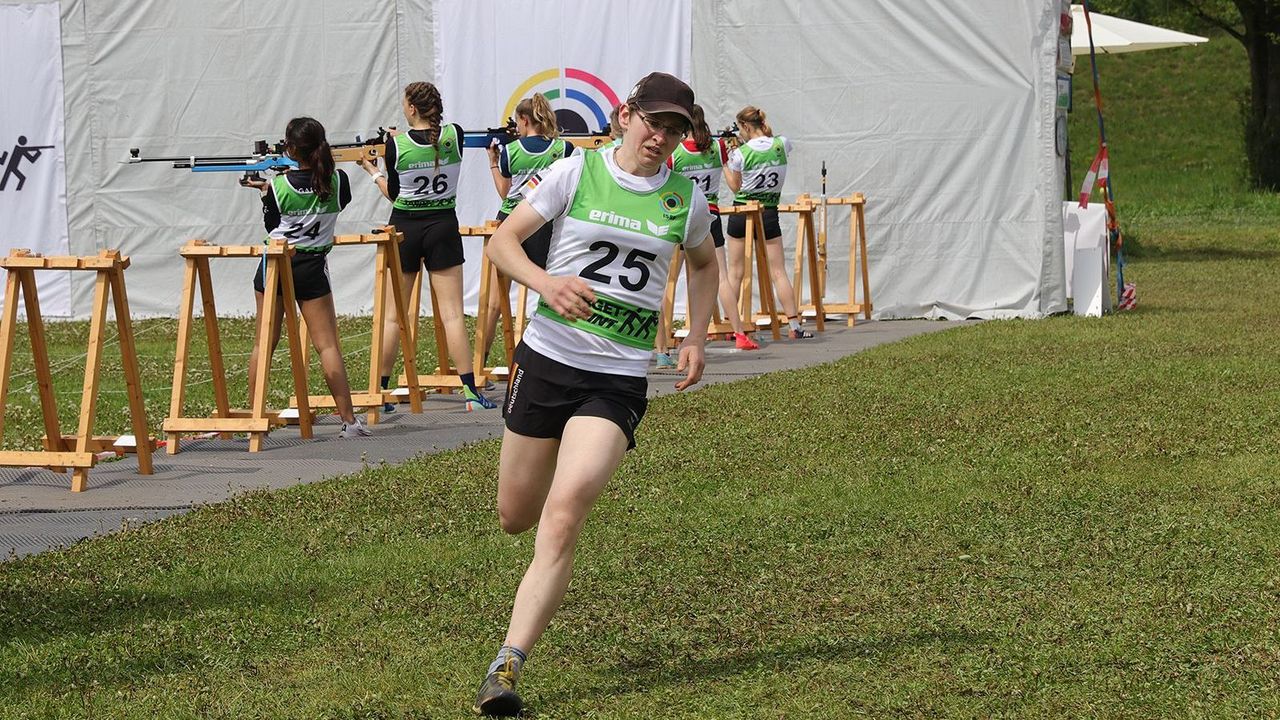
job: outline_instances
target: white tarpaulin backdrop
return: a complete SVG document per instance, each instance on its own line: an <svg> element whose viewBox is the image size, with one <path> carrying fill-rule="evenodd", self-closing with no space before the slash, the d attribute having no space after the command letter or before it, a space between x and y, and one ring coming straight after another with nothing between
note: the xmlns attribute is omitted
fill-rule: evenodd
<svg viewBox="0 0 1280 720"><path fill-rule="evenodd" d="M538 91L547 95L563 127L581 132L601 131L613 106L628 95L636 80L652 71L662 71L686 78L690 77L691 0L653 0L643 3L602 3L597 0L541 0L536 17L524 11L528 4L506 0L437 0L435 81L446 101L445 119L472 130L503 125L520 99ZM494 188L486 151L473 148L464 153L463 173L459 186L458 218L463 225L478 225L495 217L502 200ZM481 240L468 238L465 270L467 307L474 307L478 293ZM449 28L489 28L489 42L477 42L473 34L452 32ZM619 41L615 28L629 29ZM510 22L513 13L522 16L521 22ZM572 18L572 32L565 31L567 21Z"/></svg>
<svg viewBox="0 0 1280 720"><path fill-rule="evenodd" d="M866 192L873 297L878 317L1032 317L1065 309L1060 202L1061 164L1054 153L1055 60L1059 4L1058 0L912 0L702 0L692 3L690 80L714 127L723 127L745 103L763 107L776 131L796 144L783 200L819 189L819 164L827 161L831 195ZM281 0L273 2L178 0L64 0L60 3L66 84L67 188L73 254L117 246L134 258L127 280L137 313L173 315L178 307L181 277L177 248L194 236L225 244L259 242L262 231L257 193L237 187L234 176L119 164L132 146L153 154L220 154L248 151L254 139L279 139L289 118L307 113L321 119L335 143L389 124L401 124L400 89L412 80L437 80L437 35L458 39L471 58L502 57L513 76L528 77L550 67L515 46L490 51L497 28L504 24L528 33L531 2L513 2L501 22L445 27L441 8L429 0ZM598 0L589 11L616 18L601 36L582 13L562 15L548 41L567 45L581 33L599 45L597 67L659 43L676 43L677 18L665 17L669 32L649 37L628 13L642 11L664 20L660 4ZM330 256L339 313L357 313L371 307L371 252L342 248ZM359 232L387 219L388 205L353 165L356 199L339 224L339 232ZM214 263L220 311L249 313L251 263ZM842 298L847 256L845 213L833 212L829 296ZM447 116L473 101L504 104L511 88L484 85L445 93ZM74 278L71 312L84 316L91 303L92 283ZM496 197L491 187L480 189L490 210ZM469 164L466 172L485 176L488 169ZM790 247L793 223L783 220Z"/></svg>
<svg viewBox="0 0 1280 720"><path fill-rule="evenodd" d="M7 255L11 248L26 248L45 255L65 255L69 253L64 151L63 79L59 13L57 5L0 5L0 120L0 254ZM42 315L65 316L72 313L70 271L44 271L37 274L37 285ZM0 282L5 281L4 271L0 270Z"/></svg>

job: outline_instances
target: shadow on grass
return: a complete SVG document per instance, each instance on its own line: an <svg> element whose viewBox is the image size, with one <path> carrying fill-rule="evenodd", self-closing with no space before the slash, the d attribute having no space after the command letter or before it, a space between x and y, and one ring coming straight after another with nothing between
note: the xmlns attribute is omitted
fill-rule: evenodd
<svg viewBox="0 0 1280 720"><path fill-rule="evenodd" d="M304 623L305 607L337 596L339 589L311 584L275 581L251 588L229 586L177 592L79 588L17 594L0 589L0 641L11 647L25 647L46 658L38 664L10 663L0 669L0 697L20 705L27 693L59 695L72 683L82 684L91 682L105 688L145 683L145 676L189 672L211 664L251 663L259 653L277 650L281 638L261 636L249 641L252 630L238 624L234 627L219 627L214 619L212 625L196 627L196 616L226 611L240 619L265 610L283 611L292 606L298 606L300 628ZM111 650L93 649L105 635L124 634ZM219 642L210 637L221 632L241 637L238 648ZM212 652L206 644L194 641L197 634L223 648ZM304 644L322 638L292 638ZM69 653L59 648L83 645Z"/></svg>
<svg viewBox="0 0 1280 720"><path fill-rule="evenodd" d="M940 646L971 645L984 639L983 635L960 629L943 629L935 631L917 631L858 638L831 638L811 641L791 647L744 648L732 654L691 660L674 665L657 662L622 662L608 675L616 681L552 693L541 697L537 707L528 707L522 717L539 717L539 707L552 716L560 716L557 707L576 697L607 697L648 692L660 688L689 683L703 685L762 668L780 672L794 666L814 662L878 661L912 648L934 645ZM653 647L644 657L659 658L669 650L665 647Z"/></svg>

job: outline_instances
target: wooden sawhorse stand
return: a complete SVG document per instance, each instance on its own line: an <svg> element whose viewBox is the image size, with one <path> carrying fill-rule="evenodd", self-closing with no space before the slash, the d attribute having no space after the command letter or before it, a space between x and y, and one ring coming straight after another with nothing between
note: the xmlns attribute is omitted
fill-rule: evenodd
<svg viewBox="0 0 1280 720"><path fill-rule="evenodd" d="M153 472L151 454L155 445L147 430L136 349L123 273L131 261L116 250L103 250L96 256L41 256L24 249L13 249L7 258L0 259L0 267L8 271L0 330L0 433L2 437L18 315L19 290L24 300L45 429L44 451L0 451L0 466L37 466L60 472L72 467L71 491L85 491L89 471L97 462L97 453L106 450L126 451L127 447L116 439L92 435L97 406L105 327L107 322L107 296L109 291L114 306L135 449L138 455L138 474L149 475ZM77 434L64 436L60 430L43 320L40 309L35 276L35 270L85 270L97 272Z"/></svg>
<svg viewBox="0 0 1280 720"><path fill-rule="evenodd" d="M334 236L334 246L374 246L376 250L374 266L375 270L369 378L368 391L363 393L351 392L352 405L366 407L367 420L370 425L377 424L384 402L397 402L400 397L389 390L382 390L380 380L380 362L385 321L388 310L385 300L388 282L394 299L391 310L399 320L402 355L408 381L407 385L411 412L417 414L422 412L422 391L417 382L416 349L409 327L398 248L403 236L392 226L386 226L368 234ZM309 395L308 406L312 408L334 408L337 404L331 395ZM304 362L303 367L310 371L310 349L305 320L299 322ZM296 407L298 399L296 395L290 398L290 404Z"/></svg>
<svg viewBox="0 0 1280 720"><path fill-rule="evenodd" d="M799 313L803 314L806 307L815 310L817 331L821 332L825 330L825 314L823 298L823 283L818 264L819 251L815 235L815 212L820 206L807 193L800 195L796 203L778 206L778 213L786 212L795 213L797 217L797 236L794 266L794 280L793 284ZM804 289L803 284L804 271L807 266L809 281L810 302L806 305L803 300Z"/></svg>
<svg viewBox="0 0 1280 720"><path fill-rule="evenodd" d="M818 262L820 283L817 296L824 299L823 310L817 310L814 303L800 305L801 312L814 310L820 319L824 312L847 314L847 326L854 326L857 313L862 313L865 319L870 320L873 309L869 287L865 219L865 199L863 193L855 193L848 197L828 199L826 205L847 205L851 207L849 264L848 269L848 303L825 303L825 294L827 278L827 254L826 221L824 217L816 251ZM857 301L857 278L860 269L862 284L862 302ZM796 273L799 278L801 258L801 248L797 248ZM822 208L822 202L809 198L807 202L814 203L817 208Z"/></svg>
<svg viewBox="0 0 1280 720"><path fill-rule="evenodd" d="M665 334L672 348L678 347L684 335L691 333L691 317L688 313L690 306L686 303L685 329L680 331L674 330L674 304L679 274L684 262L684 252L682 246L677 245L670 265L659 322L658 335ZM706 332L707 336L718 336L733 333L733 327L720 312L719 298L717 293Z"/></svg>
<svg viewBox="0 0 1280 720"><path fill-rule="evenodd" d="M186 262L182 303L179 315L178 338L170 410L164 422L168 454L178 454L181 433L216 432L227 438L231 432L249 433L249 452L258 452L272 426L284 424L279 413L266 410L268 378L272 354L268 350L272 319L282 303L297 404L301 438L312 438L312 414L308 403L306 367L303 359L291 265L294 249L281 240L258 246L221 246L209 244L202 240L192 240L180 252ZM233 411L230 407L209 264L210 258L241 258L264 257L266 266L263 306L256 333L260 344L254 385L250 390L250 409ZM183 417L183 413L191 325L194 321L194 299L197 282L200 289L214 390L215 410L211 418Z"/></svg>
<svg viewBox="0 0 1280 720"><path fill-rule="evenodd" d="M745 326L755 328L752 288L752 262L754 257L758 278L761 303L761 317L769 317L773 340L781 339L779 319L765 244L761 203L752 200L740 205L735 205L719 208L722 215L744 214L746 219L745 242L745 268L739 302L739 312Z"/></svg>
<svg viewBox="0 0 1280 720"><path fill-rule="evenodd" d="M448 343L443 324L437 313L433 311L433 325L436 341L438 364L433 374L421 374L417 376L419 386L433 389L441 393L451 393L462 388L462 381L450 358ZM428 273L424 268L420 268L411 290L409 304L412 311L411 322L411 339L416 345L421 306L422 289L424 278ZM461 236L486 236L487 225L478 227L464 226L459 228ZM474 364L474 374L477 385L484 386L489 376L480 364ZM483 273L481 278L480 305L482 309L487 300L484 294L488 289ZM438 307L437 295L428 278L426 282L429 286L433 310ZM407 374L400 377L401 385L407 381Z"/></svg>
<svg viewBox="0 0 1280 720"><path fill-rule="evenodd" d="M509 374L511 357L527 323L528 288L523 285L519 286L517 305L514 314L510 303L510 288L512 281L493 266L486 253L482 253L477 325L479 329L474 348L474 368L482 369L487 378L506 379ZM489 313L488 298L494 282L501 289L498 307L500 330L508 365L504 368L485 366L485 353L493 340L484 332L488 325ZM462 236L483 237L483 246L486 250L489 241L500 224L491 219L482 226L460 227Z"/></svg>

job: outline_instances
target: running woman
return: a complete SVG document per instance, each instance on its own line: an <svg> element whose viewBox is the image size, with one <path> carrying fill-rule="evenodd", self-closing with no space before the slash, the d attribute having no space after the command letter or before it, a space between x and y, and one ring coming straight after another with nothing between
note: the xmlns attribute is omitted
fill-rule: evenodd
<svg viewBox="0 0 1280 720"><path fill-rule="evenodd" d="M724 164L728 157L728 150L723 139L713 137L705 119L704 112L700 105L694 105L692 136L679 144L668 162L669 167L691 179L705 194L713 217L711 232L718 258L719 276L719 303L733 330L736 347L742 350L755 350L760 347L746 334L737 306L740 285L731 285L728 277L724 234L718 208L718 196ZM660 356L659 365L663 364Z"/></svg>
<svg viewBox="0 0 1280 720"><path fill-rule="evenodd" d="M443 103L436 87L426 82L413 82L406 86L401 105L410 130L388 138L384 151L385 175L369 160L360 163L393 207L388 223L404 235L399 250L406 294L425 264L438 305L434 310L444 326L450 356L459 373L468 411L475 405L488 409L497 407L476 386L463 310L463 248L456 211L456 196L463 151L463 132L458 124L442 124ZM398 319L390 312L385 322L380 371L383 388L388 387L400 339ZM385 411L393 411L396 406L386 403Z"/></svg>
<svg viewBox="0 0 1280 720"><path fill-rule="evenodd" d="M354 413L349 384L341 351L327 265L327 256L333 245L338 213L352 201L350 181L344 171L336 169L323 125L309 117L299 117L289 121L285 133L285 154L298 163L298 168L269 180L247 180L243 184L260 190L267 240L285 239L295 251L291 263L296 298L313 344L319 356L324 376L342 422L339 438L369 436L373 432ZM262 317L265 289L266 261L265 255L253 280L258 320ZM279 343L284 307L278 304L271 326L268 354L272 354ZM255 384L257 360L263 338L257 336L250 356L248 373L250 393Z"/></svg>
<svg viewBox="0 0 1280 720"><path fill-rule="evenodd" d="M620 147L578 154L553 164L493 237L488 254L503 272L540 293L540 306L516 350L504 411L506 419L499 469L498 508L502 529L515 535L538 524L533 559L516 593L507 635L476 696L475 710L490 715L516 715L523 706L515 688L525 660L563 600L570 579L575 546L593 504L633 443L635 430L646 409L646 369L655 338L670 259L677 244L685 245L693 322L707 324L716 293L717 275L713 245L706 241L712 219L703 193L688 179L666 168L665 162L690 127L694 97L688 85L665 73L652 73L636 84L619 115L624 140ZM681 391L699 382L704 364L704 334L691 334L682 344L678 362L686 376L674 386ZM520 244L547 222L555 223L546 271L529 261Z"/></svg>
<svg viewBox="0 0 1280 720"><path fill-rule="evenodd" d="M546 98L539 92L530 97L522 99L515 108L515 121L520 138L503 146L491 145L488 149L491 172L496 190L503 199L497 218L500 223L506 219L523 198L526 183L536 173L562 158L573 154L575 147L560 137L555 114ZM524 242L524 250L531 260L541 268L545 268L553 226L548 222ZM490 292L488 321L483 334L492 342L498 319L498 309L501 301L509 295L510 287L508 283L494 283Z"/></svg>
<svg viewBox="0 0 1280 720"><path fill-rule="evenodd" d="M801 327L795 294L787 274L777 208L786 175L788 156L791 152L791 143L784 137L775 137L763 111L753 106L746 106L735 116L743 143L730 153L725 170L726 182L735 193L734 204L741 205L750 200L759 201L762 206L766 250L773 286L787 319L790 339L812 338L813 334ZM730 239L728 257L728 279L732 287L740 287L744 273L746 216L735 213L728 221L727 233Z"/></svg>

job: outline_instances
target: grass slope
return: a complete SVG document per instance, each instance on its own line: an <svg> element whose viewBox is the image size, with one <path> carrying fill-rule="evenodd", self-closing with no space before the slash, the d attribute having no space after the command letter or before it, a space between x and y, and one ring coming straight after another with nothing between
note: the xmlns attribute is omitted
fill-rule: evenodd
<svg viewBox="0 0 1280 720"><path fill-rule="evenodd" d="M1159 183L1161 144L1123 141L1128 111L1151 127L1178 119L1127 108L1132 101L1120 88L1110 91L1116 147L1133 147L1132 165L1116 160L1122 207L1132 207L1144 250L1129 268L1140 287L1140 311L1101 319L994 322L912 339L824 366L656 400L640 441L589 521L569 597L526 671L525 694L539 718L817 718L874 716L1273 716L1280 712L1280 564L1274 539L1280 529L1280 486L1276 486L1280 346L1269 311L1280 298L1280 234L1275 213L1247 215L1225 233L1220 220L1240 204L1275 205L1230 187L1186 216L1172 215L1197 197ZM513 590L531 553L531 538L499 534L493 509L497 443L486 443L394 467L232 502L0 567L0 717L467 717L470 696L501 635ZM1146 74L1151 85L1170 81L1173 53L1155 53ZM1235 126L1223 124L1215 133L1229 146Z"/></svg>

